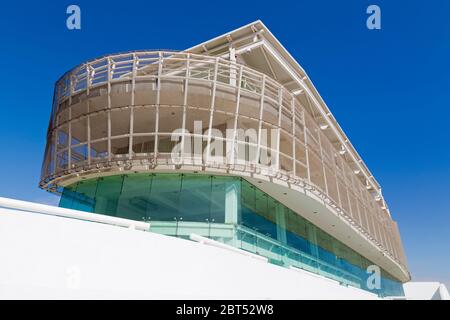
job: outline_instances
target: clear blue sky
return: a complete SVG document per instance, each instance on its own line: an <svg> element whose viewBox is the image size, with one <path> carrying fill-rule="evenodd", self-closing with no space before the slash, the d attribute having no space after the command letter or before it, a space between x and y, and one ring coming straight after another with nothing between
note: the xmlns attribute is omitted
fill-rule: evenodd
<svg viewBox="0 0 450 320"><path fill-rule="evenodd" d="M103 54L138 49L183 49L258 19L262 20L306 70L337 119L381 185L393 216L399 223L412 275L415 280L440 280L450 285L450 127L450 1L365 1L361 0L337 1L262 1L234 1L218 5L211 1L119 1L75 1L71 3L66 1L4 2L0 11L0 46L1 94L0 141L2 148L0 159L0 196L55 204L56 197L37 189L54 84L60 75L80 62ZM369 31L366 27L366 7L377 3L382 9L382 31ZM70 32L66 27L66 9L69 4L79 4L82 14L82 30Z"/></svg>

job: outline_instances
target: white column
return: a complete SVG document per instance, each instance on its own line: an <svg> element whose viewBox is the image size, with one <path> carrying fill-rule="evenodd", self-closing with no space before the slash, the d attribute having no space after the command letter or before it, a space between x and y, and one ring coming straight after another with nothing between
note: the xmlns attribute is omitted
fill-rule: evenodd
<svg viewBox="0 0 450 320"><path fill-rule="evenodd" d="M229 82L230 80L230 85L235 86L236 86L237 82L237 69L235 64L236 62L236 52L235 48L231 47L229 49L229 59L231 63L230 64L230 77Z"/></svg>
<svg viewBox="0 0 450 320"><path fill-rule="evenodd" d="M238 222L239 195L238 191L238 185L235 183L231 183L226 187L225 198L225 223L230 224L237 224Z"/></svg>

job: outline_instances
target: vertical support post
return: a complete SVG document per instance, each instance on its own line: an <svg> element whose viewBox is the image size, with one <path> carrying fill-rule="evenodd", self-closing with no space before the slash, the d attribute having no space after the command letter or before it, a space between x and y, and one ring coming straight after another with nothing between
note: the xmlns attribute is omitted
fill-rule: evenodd
<svg viewBox="0 0 450 320"><path fill-rule="evenodd" d="M108 104L107 109L107 127L108 133L107 131L108 137L108 162L110 162L112 158L111 149L111 81L112 77L111 66L111 59L109 58L107 59L108 63L108 76L107 91L108 89L107 96L107 100Z"/></svg>
<svg viewBox="0 0 450 320"><path fill-rule="evenodd" d="M211 146L210 148L211 141L212 129L213 119L215 108L215 99L217 83L217 79L218 67L219 59L218 56L215 60L214 70L213 81L213 85L211 98L210 109L211 109L210 113L209 126L207 138L206 157L206 162L208 162L210 158L210 154Z"/></svg>
<svg viewBox="0 0 450 320"><path fill-rule="evenodd" d="M159 133L159 112L160 106L159 108L160 100L161 78L163 61L162 52L158 52L158 74L156 79L157 87L156 111L155 135L154 154L154 160L156 164L158 151Z"/></svg>
<svg viewBox="0 0 450 320"><path fill-rule="evenodd" d="M234 123L233 133L232 140L231 153L230 157L231 163L233 166L235 163L235 158L236 146L237 134L238 118L240 102L241 84L242 79L243 67L242 65L239 66L238 77L238 81L236 91L236 105Z"/></svg>
<svg viewBox="0 0 450 320"><path fill-rule="evenodd" d="M325 169L326 163L325 165L324 159L324 155L322 145L321 136L322 134L320 130L322 129L318 128L318 136L320 152L322 168L325 185L325 190L324 190L328 198L330 197L328 189L328 181Z"/></svg>
<svg viewBox="0 0 450 320"><path fill-rule="evenodd" d="M129 138L129 148L128 155L130 160L132 159L133 151L133 139L134 123L135 93L136 71L138 63L136 53L133 53L132 57L133 57L132 74L132 78L131 99L130 113Z"/></svg>
<svg viewBox="0 0 450 320"><path fill-rule="evenodd" d="M229 73L230 77L229 80L229 84L232 86L236 86L236 77L237 73L236 62L236 50L234 47L230 47L229 50L230 69Z"/></svg>
<svg viewBox="0 0 450 320"><path fill-rule="evenodd" d="M266 76L264 73L263 76L261 86L261 91L259 115L258 131L257 144L257 150L256 154L255 165L259 164L260 160L261 146L262 126L262 122L264 105L265 93L266 80Z"/></svg>
<svg viewBox="0 0 450 320"><path fill-rule="evenodd" d="M238 222L239 200L239 191L236 183L231 182L233 183L228 183L230 184L226 186L225 201L225 223L228 224L232 224L236 225Z"/></svg>
<svg viewBox="0 0 450 320"><path fill-rule="evenodd" d="M88 149L88 163L90 166L91 162L91 138L90 113L90 69L89 64L86 64L86 76L87 84L86 91L87 99L86 97L87 111L87 129Z"/></svg>
<svg viewBox="0 0 450 320"><path fill-rule="evenodd" d="M280 87L279 101L278 106L278 126L277 130L276 147L276 169L275 167L276 172L278 172L280 168L280 150L281 130L282 113L283 95L283 91Z"/></svg>
<svg viewBox="0 0 450 320"><path fill-rule="evenodd" d="M88 157L88 165L92 164L91 163L91 156L92 158L91 151L91 127L90 116L87 116L87 135Z"/></svg>
<svg viewBox="0 0 450 320"><path fill-rule="evenodd" d="M68 144L67 142L68 150L67 152L68 156L68 160L67 167L69 171L71 168L71 154L72 134L72 107L69 107L69 113L68 132ZM90 153L89 147L90 149L89 140L89 134L88 136L88 157ZM89 128L89 122L88 124L88 130ZM88 161L89 165L91 163ZM88 117L87 117L88 119L90 118ZM89 156L88 159L89 160Z"/></svg>
<svg viewBox="0 0 450 320"><path fill-rule="evenodd" d="M291 95L291 103L292 123L292 133L293 137L292 142L292 152L293 164L293 168L292 172L294 173L294 176L297 176L296 169L296 122L295 103L295 96L293 95Z"/></svg>
<svg viewBox="0 0 450 320"><path fill-rule="evenodd" d="M182 127L181 148L181 159L184 159L185 149L185 143L187 131L186 128L187 106L188 92L189 85L190 69L190 53L186 53L186 69L184 83L184 89L183 106ZM191 155L193 150L189 150ZM189 134L193 134L194 133L189 133Z"/></svg>
<svg viewBox="0 0 450 320"><path fill-rule="evenodd" d="M309 157L309 151L308 138L306 126L306 120L305 115L306 113L304 109L303 109L302 113L303 113L304 124L303 127L303 131L305 142L305 151L306 157L307 175L307 179L310 184L311 182L311 177Z"/></svg>
<svg viewBox="0 0 450 320"><path fill-rule="evenodd" d="M57 149L58 141L57 143L58 135L58 129L56 129L55 131L54 129L52 136L53 134L53 140L54 138L53 145L53 165L53 175L57 174L56 173L57 165ZM58 121L56 123L58 126Z"/></svg>
<svg viewBox="0 0 450 320"><path fill-rule="evenodd" d="M130 107L130 111L129 136L129 145L128 156L130 160L133 158L133 140L134 122L134 106L132 106Z"/></svg>

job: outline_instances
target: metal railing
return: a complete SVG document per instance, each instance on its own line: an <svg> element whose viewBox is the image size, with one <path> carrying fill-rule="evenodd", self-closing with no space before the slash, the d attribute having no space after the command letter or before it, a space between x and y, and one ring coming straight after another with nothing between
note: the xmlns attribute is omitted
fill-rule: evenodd
<svg viewBox="0 0 450 320"><path fill-rule="evenodd" d="M93 222L117 226L144 231L149 231L150 227L149 223L120 218L104 215L69 209L36 203L0 197L0 206L1 208L17 210L61 217L73 219Z"/></svg>

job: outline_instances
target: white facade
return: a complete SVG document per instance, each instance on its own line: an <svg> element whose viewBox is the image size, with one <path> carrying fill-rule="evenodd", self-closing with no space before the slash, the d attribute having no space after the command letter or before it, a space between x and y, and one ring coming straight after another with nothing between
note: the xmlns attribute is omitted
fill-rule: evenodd
<svg viewBox="0 0 450 320"><path fill-rule="evenodd" d="M409 300L450 300L450 295L445 285L441 283L437 282L408 282L403 285L406 298Z"/></svg>
<svg viewBox="0 0 450 320"><path fill-rule="evenodd" d="M379 299L376 295L360 289L342 286L336 282L304 271L283 268L235 251L200 243L119 226L40 213L0 207L0 252L2 262L0 266L0 299L214 299ZM48 213L52 207L39 205L40 209L46 207Z"/></svg>

